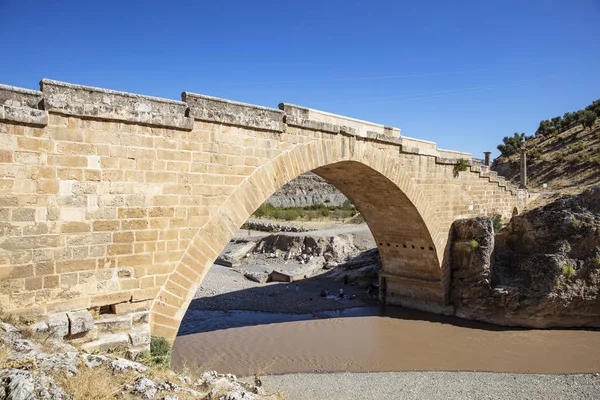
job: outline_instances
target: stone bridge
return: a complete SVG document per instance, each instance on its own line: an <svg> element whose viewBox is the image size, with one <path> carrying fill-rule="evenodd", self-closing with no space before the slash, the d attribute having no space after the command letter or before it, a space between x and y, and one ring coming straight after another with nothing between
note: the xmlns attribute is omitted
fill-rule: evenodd
<svg viewBox="0 0 600 400"><path fill-rule="evenodd" d="M34 328L75 339L90 348L114 345L147 348L150 333L173 340L191 299L216 257L253 211L281 186L300 174L311 170L335 185L350 199L365 218L378 245L384 267L381 276L387 302L438 312L452 312L448 299L450 274L447 243L452 222L458 218L499 214L508 218L528 202L528 193L511 186L465 153L437 149L435 143L401 136L398 129L284 103L273 109L184 92L180 102L42 79L41 92L0 85L0 304L5 311L45 316ZM457 168L459 158L468 161L468 168Z"/></svg>

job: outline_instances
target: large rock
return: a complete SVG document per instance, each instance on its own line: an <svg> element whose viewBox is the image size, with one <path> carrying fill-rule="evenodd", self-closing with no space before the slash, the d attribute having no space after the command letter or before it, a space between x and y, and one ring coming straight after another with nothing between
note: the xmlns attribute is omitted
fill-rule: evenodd
<svg viewBox="0 0 600 400"><path fill-rule="evenodd" d="M455 304L457 316L501 324L534 327L569 326L600 326L600 186L589 189L577 196L566 196L550 204L513 217L505 229L494 237L491 219L484 217L454 222L451 251L452 277L451 300Z"/></svg>

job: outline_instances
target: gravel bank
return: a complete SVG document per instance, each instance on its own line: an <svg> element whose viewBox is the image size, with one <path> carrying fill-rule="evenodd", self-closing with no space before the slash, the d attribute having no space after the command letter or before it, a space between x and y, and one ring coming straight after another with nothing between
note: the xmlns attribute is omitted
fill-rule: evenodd
<svg viewBox="0 0 600 400"><path fill-rule="evenodd" d="M362 400L397 399L497 399L501 400L512 399L542 399L546 400L561 399L600 399L600 378L598 374L576 375L543 375L460 372L391 372L389 373L345 373L270 375L262 378L263 387L269 393L279 390L286 394L288 400L327 400L358 399Z"/></svg>
<svg viewBox="0 0 600 400"><path fill-rule="evenodd" d="M322 276L317 276L289 284L289 289L285 289L287 284L274 282L261 284L250 281L233 269L214 264L210 269L197 292L189 308L193 310L243 310L292 313L308 313L316 311L332 310L359 307L377 304L376 297L367 295L364 288L336 283ZM342 287L346 296L343 300L333 296L325 298L319 297L322 289L329 290L334 296ZM353 294L356 298L350 299Z"/></svg>

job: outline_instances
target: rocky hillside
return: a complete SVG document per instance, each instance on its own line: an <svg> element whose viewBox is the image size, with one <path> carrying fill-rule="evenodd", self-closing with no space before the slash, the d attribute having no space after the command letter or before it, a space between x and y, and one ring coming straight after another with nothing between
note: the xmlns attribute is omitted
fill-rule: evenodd
<svg viewBox="0 0 600 400"><path fill-rule="evenodd" d="M150 358L146 363L136 362L121 358L114 354L91 354L80 351L59 339L35 336L25 327L20 329L0 319L0 400L79 400L140 399L180 400L189 399L231 400L248 399L280 399L284 398L280 393L266 394L260 386L240 381L233 375L224 375L211 371L200 371L178 374L168 369L155 365Z"/></svg>
<svg viewBox="0 0 600 400"><path fill-rule="evenodd" d="M309 172L299 176L286 184L269 198L266 202L276 207L283 207L287 208L294 207L308 207L323 204L327 206L334 206L338 207L342 206L347 199L338 189L323 179L311 172Z"/></svg>
<svg viewBox="0 0 600 400"><path fill-rule="evenodd" d="M513 217L507 226L496 235L490 218L483 217L455 222L453 226L452 259L452 283L451 300L456 308L456 315L465 318L481 320L498 324L535 327L572 326L589 326L600 327L600 185L589 189L578 195L567 195L549 204Z"/></svg>
<svg viewBox="0 0 600 400"><path fill-rule="evenodd" d="M538 135L527 139L524 143L527 150L528 163L527 167L529 188L538 191L542 191L551 194L571 194L578 193L591 186L600 184L600 120L597 120L594 126L585 128L581 125L577 125L563 131L559 131L546 135ZM519 184L520 176L519 166L520 156L518 152L507 157L500 157L494 160L491 168L515 184ZM545 183L548 188L542 188Z"/></svg>

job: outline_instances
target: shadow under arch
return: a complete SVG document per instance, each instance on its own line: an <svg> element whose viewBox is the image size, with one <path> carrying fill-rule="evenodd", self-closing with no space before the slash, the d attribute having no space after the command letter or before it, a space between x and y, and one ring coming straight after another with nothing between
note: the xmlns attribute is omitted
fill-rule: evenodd
<svg viewBox="0 0 600 400"><path fill-rule="evenodd" d="M330 182L348 197L363 215L377 243L383 266L382 276L386 281L388 303L405 305L435 311L446 302L448 285L442 262L446 237L418 184L409 177L397 157L389 156L382 150L357 142L350 146L346 137L339 148L332 148L331 142L313 141L297 145L258 168L233 191L214 215L196 234L184 255L161 289L150 310L151 334L174 341L181 321L196 291L213 262L248 217L270 196L283 185L302 173L312 171Z"/></svg>

